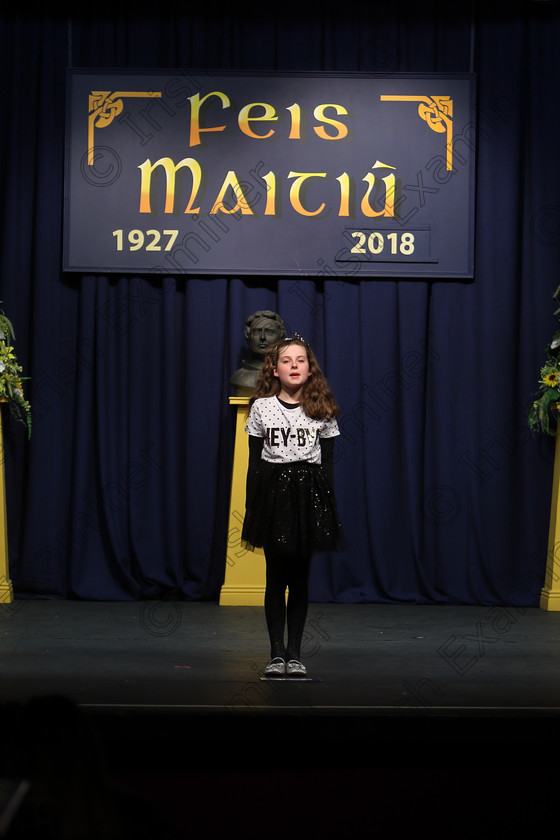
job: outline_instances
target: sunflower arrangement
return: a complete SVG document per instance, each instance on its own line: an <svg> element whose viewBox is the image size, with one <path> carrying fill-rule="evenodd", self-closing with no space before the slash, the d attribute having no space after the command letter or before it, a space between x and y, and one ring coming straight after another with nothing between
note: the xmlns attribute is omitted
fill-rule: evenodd
<svg viewBox="0 0 560 840"><path fill-rule="evenodd" d="M17 360L13 345L15 336L12 324L5 314L0 309L0 401L8 403L13 416L27 427L28 439L31 435L32 423L30 403L25 399L22 382L26 377L22 376L23 370Z"/></svg>
<svg viewBox="0 0 560 840"><path fill-rule="evenodd" d="M560 413L560 329L555 334L546 348L547 360L540 372L539 390L529 408L528 417L529 428L533 434L540 432L550 435L556 435ZM560 285L553 296L558 302L560 295ZM560 308L554 314L560 317Z"/></svg>

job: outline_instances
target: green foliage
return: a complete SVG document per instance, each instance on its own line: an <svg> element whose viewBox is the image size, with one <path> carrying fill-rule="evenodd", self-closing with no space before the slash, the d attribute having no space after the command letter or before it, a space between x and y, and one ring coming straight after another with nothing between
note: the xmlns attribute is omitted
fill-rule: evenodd
<svg viewBox="0 0 560 840"><path fill-rule="evenodd" d="M23 384L24 379L22 367L18 364L13 345L15 338L13 326L5 314L0 309L0 401L7 402L13 416L27 427L28 439L31 435L32 424L31 407L24 395Z"/></svg>

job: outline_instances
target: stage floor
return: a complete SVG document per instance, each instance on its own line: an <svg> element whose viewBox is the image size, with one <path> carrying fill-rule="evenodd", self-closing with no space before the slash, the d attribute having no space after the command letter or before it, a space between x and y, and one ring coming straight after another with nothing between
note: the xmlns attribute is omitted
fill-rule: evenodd
<svg viewBox="0 0 560 840"><path fill-rule="evenodd" d="M423 729L447 731L460 719L463 732L482 732L485 721L489 732L509 731L511 721L538 722L560 720L560 615L537 608L492 607L310 604L302 656L308 668L309 680L262 681L262 671L269 654L262 607L225 607L212 603L159 601L120 603L43 600L18 600L0 608L0 636L1 702L24 701L37 695L56 694L70 698L101 721L135 721L149 717L160 726L165 718L195 715L201 739L245 736L253 730L257 735L267 719L301 719L303 737L322 735L328 722L330 736L387 732L396 733Z"/></svg>
<svg viewBox="0 0 560 840"><path fill-rule="evenodd" d="M245 838L321 835L325 838L378 829L401 837L428 825L431 836L472 837L474 831L546 827L558 785L557 759L560 713L560 613L510 607L412 606L310 604L304 649L310 680L262 681L261 674L269 652L262 608L183 602L104 603L25 599L0 607L0 702L3 706L3 733L10 732L10 714L33 698L55 695L73 700L93 724L114 784L131 792L137 809L146 802L179 831L174 836L223 837L235 825ZM287 824L281 811L270 802L289 803Z"/></svg>

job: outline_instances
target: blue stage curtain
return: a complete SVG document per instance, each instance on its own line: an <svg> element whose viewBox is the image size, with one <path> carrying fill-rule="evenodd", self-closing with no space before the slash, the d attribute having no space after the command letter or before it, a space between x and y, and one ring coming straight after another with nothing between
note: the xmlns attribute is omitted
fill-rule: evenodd
<svg viewBox="0 0 560 840"><path fill-rule="evenodd" d="M340 508L350 547L343 554L316 557L312 568L311 597L317 601L400 603L536 605L544 578L553 457L553 441L530 438L525 417L547 344L557 325L552 296L559 282L560 246L557 159L560 20L557 3L511 3L505 13L450 9L447 3L395 4L351 8L283 4L272 12L246 6L221 14L213 8L129 15L106 8L68 14L2 12L3 125L0 134L1 306L15 324L17 354L31 380L25 385L35 413L32 439L5 415L5 453L11 574L18 596L115 600L162 599L217 599L224 574L234 426L228 381L245 352L244 319L257 309L274 309L313 345L342 409L334 469ZM478 89L476 276L473 282L378 279L337 276L326 258L314 278L78 276L61 272L65 67L228 69L273 71L476 72Z"/></svg>

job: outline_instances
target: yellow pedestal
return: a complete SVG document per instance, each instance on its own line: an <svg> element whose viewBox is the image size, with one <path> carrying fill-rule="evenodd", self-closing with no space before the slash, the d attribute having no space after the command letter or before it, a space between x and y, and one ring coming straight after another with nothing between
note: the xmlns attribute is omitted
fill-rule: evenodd
<svg viewBox="0 0 560 840"><path fill-rule="evenodd" d="M245 503L246 481L249 451L247 435L244 430L250 396L229 397L230 405L234 406L237 412L228 533L225 580L222 587L219 601L220 605L241 606L263 606L265 586L265 563L263 550L248 551L241 546L241 534L245 511Z"/></svg>
<svg viewBox="0 0 560 840"><path fill-rule="evenodd" d="M4 604L11 603L14 599L12 583L9 577L7 526L6 502L5 489L4 456L4 450L2 424L2 412L0 407L0 604Z"/></svg>
<svg viewBox="0 0 560 840"><path fill-rule="evenodd" d="M546 571L545 576L545 585L541 591L540 602L540 608L550 611L560 611L560 434L557 434L556 441L551 508Z"/></svg>

